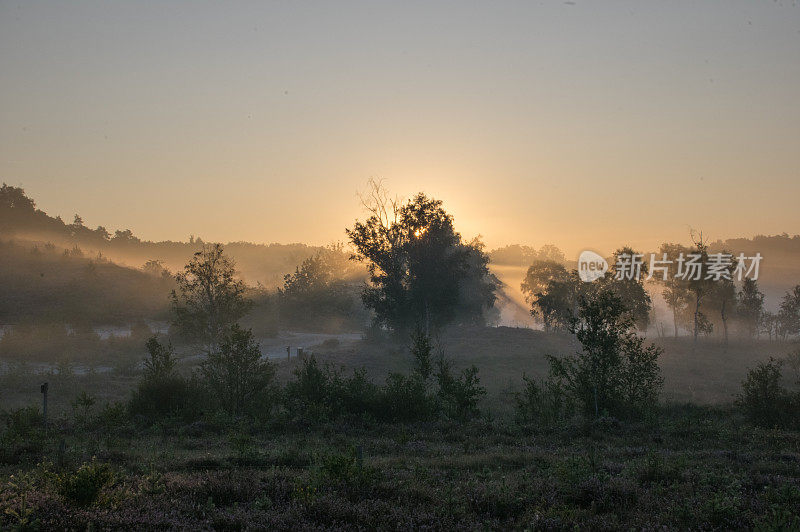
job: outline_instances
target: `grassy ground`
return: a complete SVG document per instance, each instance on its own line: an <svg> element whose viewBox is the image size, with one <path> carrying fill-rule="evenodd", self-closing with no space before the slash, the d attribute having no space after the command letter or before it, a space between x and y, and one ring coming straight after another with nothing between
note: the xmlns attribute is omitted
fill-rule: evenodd
<svg viewBox="0 0 800 532"><path fill-rule="evenodd" d="M572 337L527 330L498 328L478 331L454 331L440 339L457 367L475 363L488 390L481 418L467 423L443 421L405 425L349 420L309 425L280 415L263 421L238 422L212 415L191 423L174 420L149 426L135 424L113 401L126 399L138 375L117 372L51 376L51 424L46 432L31 423L0 456L0 529L12 528L25 521L42 529L137 528L223 529L374 528L562 529L567 528L759 528L776 530L800 528L800 432L754 428L730 405L747 370L757 360L784 353L795 346L762 342L739 343L726 347L709 341L694 345L684 339L661 339L665 354L661 361L666 381L665 404L657 417L637 424L605 419L591 424L576 420L554 427L520 426L512 419L513 391L520 388L522 372L542 377L546 372L546 354L566 354L577 348ZM363 366L377 382L390 370L406 370L411 362L403 347L359 342L316 348L319 358L350 368ZM0 400L4 409L40 403L38 383L44 377L17 369L1 377ZM87 417L69 403L83 390L98 398ZM96 502L83 506L75 498L92 483L103 485ZM279 364L278 380L287 380L296 362Z"/></svg>
<svg viewBox="0 0 800 532"><path fill-rule="evenodd" d="M673 407L664 409L659 418L643 424L624 424L611 420L588 425L578 423L547 429L483 419L464 424L443 422L409 425L376 425L343 422L312 427L287 423L243 426L216 421L162 424L142 431L130 425L98 421L84 428L52 427L40 448L20 457L19 463L1 465L0 505L23 515L42 529L125 528L237 529L244 528L466 528L470 529L655 528L734 528L800 526L800 434L751 428L733 411L711 407ZM97 463L109 464L112 476L93 505L83 508L63 496L64 483L53 472L72 472L94 457ZM8 513L0 521L3 527L14 525L18 519ZM66 441L63 455L58 452L60 440Z"/></svg>

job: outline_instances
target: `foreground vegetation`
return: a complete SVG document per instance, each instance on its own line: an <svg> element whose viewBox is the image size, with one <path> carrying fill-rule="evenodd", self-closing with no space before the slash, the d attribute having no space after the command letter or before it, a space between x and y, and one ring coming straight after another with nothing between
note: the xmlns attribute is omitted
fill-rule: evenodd
<svg viewBox="0 0 800 532"><path fill-rule="evenodd" d="M556 410L532 390L547 390L547 379L519 387L518 394L485 396L477 374L468 366L460 373L436 356L435 347L420 333L404 351L407 365L390 371L383 385L364 372L339 369L310 358L290 364L258 365L252 373L260 397L238 404L233 396L212 406L205 398L204 381L220 387L220 372L238 352L238 363L256 364L246 332L238 329L209 361L201 362L195 377L179 377L167 343L148 341L149 358L137 378L120 385L121 402L91 395L87 390L114 390L100 373L53 380L60 394L73 393L69 407L57 409L44 428L40 410L32 406L5 412L0 435L0 528L38 529L129 528L232 529L251 528L467 528L472 529L675 528L788 530L800 526L800 433L796 422L800 396L792 386L795 377L777 360L757 363L741 384L738 403L725 406L660 405L633 416L592 415L593 409ZM19 375L17 386L30 386L35 377ZM496 382L485 383L496 392Z"/></svg>
<svg viewBox="0 0 800 532"><path fill-rule="evenodd" d="M172 419L144 426L122 415L112 407L80 419L53 423L45 432L34 417L15 420L13 426L29 446L0 467L4 478L0 491L3 527L96 528L339 528L347 526L394 528L561 528L577 526L605 529L624 527L739 528L788 529L800 526L800 433L751 426L735 410L671 405L646 422L628 423L605 417L590 423L575 420L552 426L535 426L482 417L465 423L442 419L419 423L378 423L355 418L316 423L283 417L243 423L226 416L209 415L191 423Z"/></svg>

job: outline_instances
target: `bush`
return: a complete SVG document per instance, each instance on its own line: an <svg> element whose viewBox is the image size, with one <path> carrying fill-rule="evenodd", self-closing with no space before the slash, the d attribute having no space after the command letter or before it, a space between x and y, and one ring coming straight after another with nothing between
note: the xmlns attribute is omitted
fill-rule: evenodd
<svg viewBox="0 0 800 532"><path fill-rule="evenodd" d="M550 378L560 388L569 392L581 406L585 415L594 418L604 415L638 417L655 408L663 382L657 362L662 350L654 345L644 346L644 340L635 334L633 317L620 298L609 290L601 290L580 299L578 317L570 326L583 348L576 356L558 358L550 357Z"/></svg>
<svg viewBox="0 0 800 532"><path fill-rule="evenodd" d="M157 379L142 379L133 392L129 405L129 409L132 414L139 415L149 418L155 418L182 413L187 406L188 386L187 381L178 374Z"/></svg>
<svg viewBox="0 0 800 532"><path fill-rule="evenodd" d="M418 328L411 336L412 345L411 346L411 353L414 359L414 370L425 382L431 376L433 371L432 362L432 346L430 337Z"/></svg>
<svg viewBox="0 0 800 532"><path fill-rule="evenodd" d="M317 420L327 420L344 414L361 415L374 415L376 411L376 401L379 394L379 388L367 378L365 370L355 370L350 378L342 377L341 373L328 365L320 367L312 354L294 372L295 379L286 385L286 400L287 408L298 417Z"/></svg>
<svg viewBox="0 0 800 532"><path fill-rule="evenodd" d="M301 366L293 370L294 380L287 383L285 391L286 405L289 411L298 416L317 420L330 418L334 413L334 407L333 400L335 384L339 377L330 367L321 368L313 354L302 361Z"/></svg>
<svg viewBox="0 0 800 532"><path fill-rule="evenodd" d="M174 350L171 344L161 345L155 336L148 340L146 346L150 357L144 361L144 375L134 391L129 404L129 409L132 414L152 418L175 414L182 412L186 409L188 403L189 387L187 381L175 371L175 365Z"/></svg>
<svg viewBox="0 0 800 532"><path fill-rule="evenodd" d="M379 398L378 417L381 421L400 422L406 422L430 419L436 413L436 405L435 398L428 393L426 384L418 374L407 376L397 373L390 373L386 380L385 386L381 389Z"/></svg>
<svg viewBox="0 0 800 532"><path fill-rule="evenodd" d="M343 377L341 372L328 366L320 367L313 355L303 361L301 366L294 370L294 379L286 385L285 396L287 409L296 416L314 420L329 420L342 415L368 416L380 421L391 422L410 422L430 419L439 411L455 419L466 419L479 415L478 402L486 392L480 384L477 367L472 366L466 369L457 377L452 375L450 363L441 356L436 377L438 392L434 394L430 389L429 378L432 373L431 360L431 344L428 336L418 333L412 339L412 353L415 359L415 370L409 375L390 373L383 386L378 386L369 380L364 369L354 371L350 377Z"/></svg>
<svg viewBox="0 0 800 532"><path fill-rule="evenodd" d="M321 487L326 484L342 485L352 488L362 488L374 482L378 476L378 470L364 465L355 448L351 448L348 453L342 454L335 453L321 455L312 471L312 487Z"/></svg>
<svg viewBox="0 0 800 532"><path fill-rule="evenodd" d="M5 429L0 435L0 463L10 463L18 461L21 455L38 453L43 449L45 436L42 420L42 415L37 407L27 407L7 412L0 410L0 420L4 420Z"/></svg>
<svg viewBox="0 0 800 532"><path fill-rule="evenodd" d="M234 325L221 341L217 349L211 352L201 368L201 373L214 398L226 412L233 414L251 413L257 410L263 412L265 395L269 395L269 391L275 372L274 366L268 361L262 360L259 346L254 340L252 332Z"/></svg>
<svg viewBox="0 0 800 532"><path fill-rule="evenodd" d="M540 385L535 379L523 375L524 389L515 395L517 423L529 423L533 422L548 425L566 419L574 413L575 408L574 399L559 385L558 381L551 379L544 380Z"/></svg>
<svg viewBox="0 0 800 532"><path fill-rule="evenodd" d="M748 372L746 379L742 383L742 392L737 399L737 403L744 411L747 416L754 424L770 428L779 427L785 427L796 424L800 421L798 410L800 406L800 394L792 394L782 384L782 362L771 357L767 362L761 362Z"/></svg>
<svg viewBox="0 0 800 532"><path fill-rule="evenodd" d="M351 377L341 380L341 384L336 388L340 393L338 403L346 413L356 415L374 415L376 408L376 402L380 392L379 387L367 378L366 370L362 369L356 369Z"/></svg>
<svg viewBox="0 0 800 532"><path fill-rule="evenodd" d="M792 369L796 384L800 384L800 349L796 349L787 355L786 360L790 368Z"/></svg>
<svg viewBox="0 0 800 532"><path fill-rule="evenodd" d="M92 418L91 412L96 402L96 398L90 395L84 390L74 398L71 404L76 425L85 427L91 422Z"/></svg>
<svg viewBox="0 0 800 532"><path fill-rule="evenodd" d="M452 418L463 420L469 419L479 415L478 403L481 397L486 394L485 388L481 386L477 367L473 365L464 369L458 379L452 375L451 363L442 356L438 362L438 370L436 376L439 387L437 395L441 403L441 408L444 413Z"/></svg>
<svg viewBox="0 0 800 532"><path fill-rule="evenodd" d="M97 462L93 459L90 463L84 463L74 472L56 475L55 480L58 493L67 500L75 505L84 507L93 504L97 499L102 489L113 480L113 473L109 465Z"/></svg>

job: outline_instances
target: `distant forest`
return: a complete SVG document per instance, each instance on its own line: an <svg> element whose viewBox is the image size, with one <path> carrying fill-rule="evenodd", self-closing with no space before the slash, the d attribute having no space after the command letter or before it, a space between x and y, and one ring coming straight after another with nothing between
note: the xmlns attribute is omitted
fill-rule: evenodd
<svg viewBox="0 0 800 532"><path fill-rule="evenodd" d="M115 324L144 319L159 320L168 316L168 295L174 286L173 275L205 244L201 238L192 237L186 242L140 240L130 229L111 231L102 226L88 228L77 213L70 224L41 210L22 188L4 184L0 189L0 325L39 321L75 324ZM339 314L353 314L351 329L366 318L357 296L368 275L363 265L347 260L349 254L340 246L321 247L302 244L257 244L245 242L224 243L225 252L235 260L238 273L248 284L257 303L262 303L262 314L272 314L270 298L280 296L284 299L283 321L294 317L314 320L309 308L297 302L297 288L311 276L324 283L327 304ZM800 265L800 235L784 235L729 239L710 243L710 249L763 254L760 284L769 302L777 303L787 288L795 284ZM489 251L490 267L520 267L520 277L534 261L553 261L572 269L576 264L554 245L545 245L538 249L515 243ZM316 316L322 329L335 326L324 316ZM517 282L509 282L500 295L517 291Z"/></svg>

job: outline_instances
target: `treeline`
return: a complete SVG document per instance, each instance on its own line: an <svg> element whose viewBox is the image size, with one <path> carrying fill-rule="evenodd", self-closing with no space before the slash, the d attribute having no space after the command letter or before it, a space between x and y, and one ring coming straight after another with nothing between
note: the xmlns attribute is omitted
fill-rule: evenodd
<svg viewBox="0 0 800 532"><path fill-rule="evenodd" d="M631 257L643 255L628 247L617 250L609 260L610 268L601 278L593 282L582 282L577 269L569 270L560 262L549 260L536 260L527 270L521 289L531 307L531 314L541 320L547 330L567 330L575 318L580 299L602 288L608 288L622 299L632 316L637 327L644 332L653 324L659 336L678 335L681 329L695 337L717 334L727 343L731 330L742 336L755 337L763 335L771 339L785 340L800 333L800 284L783 294L777 313L765 309L765 297L756 279L743 275L740 280L736 272L738 251L722 250L716 251L732 256L732 262L721 266L714 262L711 247L700 240L690 245L665 243L654 256L660 261L659 272L649 272L649 260L643 260L635 278L621 268L630 267ZM671 331L655 315L653 297L660 295L671 314ZM680 276L681 257L699 256L696 273ZM627 256L627 262L619 260Z"/></svg>
<svg viewBox="0 0 800 532"><path fill-rule="evenodd" d="M187 242L166 241L156 242L142 240L129 229L110 231L101 225L93 229L85 225L80 215L76 214L72 223L66 223L59 216L53 217L37 208L34 200L26 195L24 189L3 184L0 188L0 238L32 241L42 244L49 242L60 248L72 249L77 248L88 256L100 253L114 261L138 268L150 260L157 260L164 266L172 270L180 269L205 243L202 238L191 236ZM256 244L245 242L232 242L225 245L227 250L237 261L240 275L252 285L260 283L269 288L277 288L282 282L283 276L304 260L324 248L297 243L291 244Z"/></svg>
<svg viewBox="0 0 800 532"><path fill-rule="evenodd" d="M489 252L489 257L492 264L508 266L521 266L526 267L537 261L541 261L554 262L559 264L563 264L567 261L564 253L557 247L551 244L544 245L538 250L534 247L517 244L497 248Z"/></svg>

